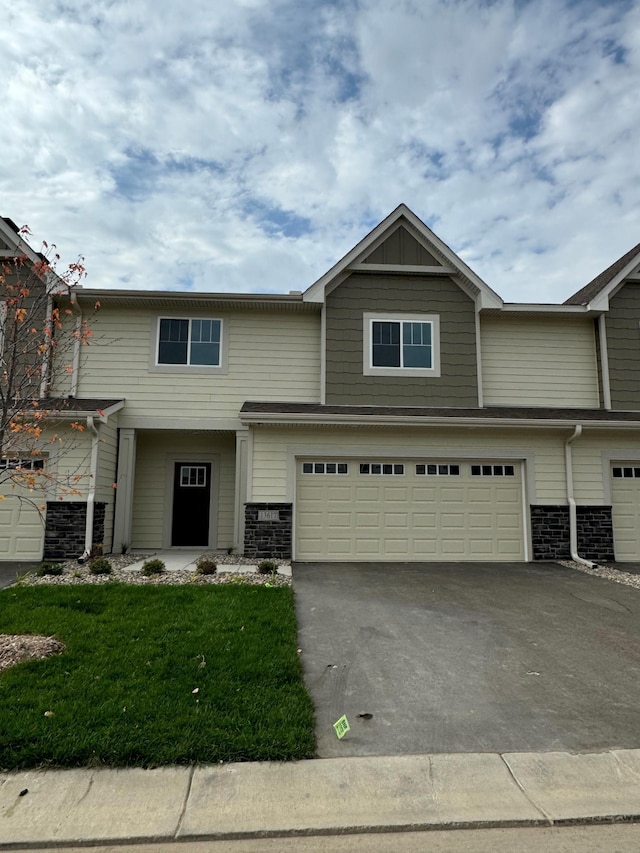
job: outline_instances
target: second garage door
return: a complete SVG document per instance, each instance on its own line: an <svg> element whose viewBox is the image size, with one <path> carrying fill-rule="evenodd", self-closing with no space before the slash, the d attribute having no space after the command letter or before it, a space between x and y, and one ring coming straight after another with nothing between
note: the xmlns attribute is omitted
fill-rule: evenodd
<svg viewBox="0 0 640 853"><path fill-rule="evenodd" d="M632 463L614 463L612 467L612 503L615 556L616 560L621 562L630 561L636 561L640 559L640 465Z"/></svg>
<svg viewBox="0 0 640 853"><path fill-rule="evenodd" d="M524 559L524 538L521 464L516 462L425 460L327 459L302 459L298 461L296 500L296 560L425 560L481 560L504 561Z"/></svg>

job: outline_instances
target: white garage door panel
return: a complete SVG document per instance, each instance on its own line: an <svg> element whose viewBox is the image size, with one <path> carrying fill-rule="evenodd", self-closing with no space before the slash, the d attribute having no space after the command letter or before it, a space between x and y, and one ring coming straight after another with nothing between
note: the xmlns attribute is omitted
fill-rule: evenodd
<svg viewBox="0 0 640 853"><path fill-rule="evenodd" d="M39 510L26 500L21 501L18 497L11 495L3 499L0 514L0 559L23 560L39 561L42 556L44 536L44 522Z"/></svg>
<svg viewBox="0 0 640 853"><path fill-rule="evenodd" d="M612 467L613 472L622 469L628 475L624 477L612 477L612 501L613 523L615 556L617 561L636 561L640 559L640 477L633 476L637 471L638 466L622 465L614 463Z"/></svg>
<svg viewBox="0 0 640 853"><path fill-rule="evenodd" d="M301 560L334 559L426 560L431 559L457 560L466 559L501 560L524 559L521 466L513 463L516 476L471 476L469 463L460 463L460 476L429 476L416 474L415 461L404 461L404 475L377 475L359 474L361 460L348 460L348 475L304 474L299 463L296 499L296 557Z"/></svg>

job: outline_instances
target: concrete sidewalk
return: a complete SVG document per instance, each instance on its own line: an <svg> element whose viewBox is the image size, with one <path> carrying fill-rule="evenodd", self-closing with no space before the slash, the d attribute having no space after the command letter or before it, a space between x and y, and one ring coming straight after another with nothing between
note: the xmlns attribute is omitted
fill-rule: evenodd
<svg viewBox="0 0 640 853"><path fill-rule="evenodd" d="M321 759L289 763L240 763L206 767L112 770L53 770L22 772L0 775L0 848L70 843L85 844L327 834L362 832L530 825L640 818L640 750L616 750L597 754L540 753L419 755Z"/></svg>

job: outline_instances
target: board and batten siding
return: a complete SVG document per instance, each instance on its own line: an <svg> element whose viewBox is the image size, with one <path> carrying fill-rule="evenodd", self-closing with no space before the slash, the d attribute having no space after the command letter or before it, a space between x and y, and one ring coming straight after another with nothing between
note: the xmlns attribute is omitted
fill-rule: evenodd
<svg viewBox="0 0 640 853"><path fill-rule="evenodd" d="M128 418L164 416L174 418L235 418L245 400L286 400L317 403L320 398L320 320L317 314L260 311L224 313L216 312L215 307L208 311L162 311L118 310L103 307L92 321L94 343L82 348L78 397L126 398L126 406L121 417L121 425L127 425ZM224 334L228 336L228 373L195 372L186 367L176 373L153 370L155 330L160 316L213 317L223 319Z"/></svg>
<svg viewBox="0 0 640 853"><path fill-rule="evenodd" d="M432 452L434 459L455 462L459 459L486 458L500 460L516 454L515 458L529 457L535 467L535 483L528 482L532 503L543 504L566 504L566 484L564 464L564 443L571 431L558 429L550 431L502 429L466 429L453 426L449 428L410 429L352 429L336 427L322 429L268 428L254 428L252 501L290 501L295 474L288 469L290 448L307 448L310 453L326 450L326 460L342 457L369 459L383 451L399 461L424 458ZM532 478L532 472L527 470L527 477Z"/></svg>
<svg viewBox="0 0 640 853"><path fill-rule="evenodd" d="M599 404L597 357L593 320L569 320L564 318L532 319L490 317L481 319L481 344L484 405L518 405L598 408Z"/></svg>
<svg viewBox="0 0 640 853"><path fill-rule="evenodd" d="M173 484L173 467L171 463L175 457L185 460L191 455L197 460L214 460L218 478L213 484L211 499L217 509L217 548L224 549L233 546L235 482L235 435L220 436L195 433L187 435L178 431L139 431L137 437L135 478L132 529L132 540L128 547L143 549L155 549L164 547L165 526L170 525L170 514L167 510L167 495L171 504Z"/></svg>

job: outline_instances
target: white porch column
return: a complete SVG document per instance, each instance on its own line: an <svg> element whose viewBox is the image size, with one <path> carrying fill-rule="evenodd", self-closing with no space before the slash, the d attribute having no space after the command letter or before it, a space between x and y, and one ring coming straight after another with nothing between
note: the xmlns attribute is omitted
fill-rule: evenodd
<svg viewBox="0 0 640 853"><path fill-rule="evenodd" d="M235 487L234 532L234 546L241 554L244 549L245 511L244 506L247 499L248 453L249 429L241 429L236 431L236 454Z"/></svg>
<svg viewBox="0 0 640 853"><path fill-rule="evenodd" d="M136 450L136 430L131 428L124 428L119 430L119 439L116 498L115 505L113 552L120 553L125 548L131 547L133 499L135 476Z"/></svg>

